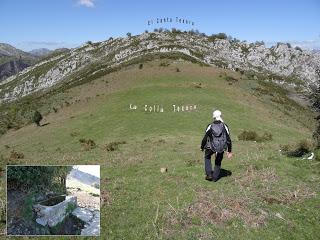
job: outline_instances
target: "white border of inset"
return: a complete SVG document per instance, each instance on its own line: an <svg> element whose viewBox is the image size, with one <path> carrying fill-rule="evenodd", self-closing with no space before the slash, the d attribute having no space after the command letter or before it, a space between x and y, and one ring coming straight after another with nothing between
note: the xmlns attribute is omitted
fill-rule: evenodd
<svg viewBox="0 0 320 240"><path fill-rule="evenodd" d="M5 175L6 181L5 185L6 197L6 203L5 201L6 207L6 226L4 236L9 237L100 237L101 235L101 165L99 164L84 164L64 165L41 165L32 164L28 165L6 165L6 173L5 171L6 177ZM99 215L100 220L99 235L8 235L8 201L7 196L8 198L7 181L7 173L8 167L15 166L13 167L25 166L23 167L30 166L35 166L33 167L42 166L48 167L63 166L78 166L76 165L80 165L82 166L86 165L95 166L99 166L100 177L99 180L99 192L100 190L99 199Z"/></svg>

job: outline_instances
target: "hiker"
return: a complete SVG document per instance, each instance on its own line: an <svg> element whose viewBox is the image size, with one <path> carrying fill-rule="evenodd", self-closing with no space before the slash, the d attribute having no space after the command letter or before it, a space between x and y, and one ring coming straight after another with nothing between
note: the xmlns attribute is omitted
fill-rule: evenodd
<svg viewBox="0 0 320 240"><path fill-rule="evenodd" d="M232 144L230 136L229 128L223 121L221 117L221 111L215 110L213 113L213 122L208 125L204 136L201 143L201 151L205 150L204 157L206 178L205 179L209 181L214 181L216 182L219 178L220 170L221 166L221 162L223 158L224 151L227 150L227 157L230 158L232 157ZM215 153L215 164L214 169L212 172L211 156Z"/></svg>

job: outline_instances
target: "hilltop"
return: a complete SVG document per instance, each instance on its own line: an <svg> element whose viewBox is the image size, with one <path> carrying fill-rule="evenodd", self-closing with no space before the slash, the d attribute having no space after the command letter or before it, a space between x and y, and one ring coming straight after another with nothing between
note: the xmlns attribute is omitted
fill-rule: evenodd
<svg viewBox="0 0 320 240"><path fill-rule="evenodd" d="M320 54L304 51L299 48L293 48L288 44L280 43L273 47L267 48L261 43L251 44L233 39L223 38L219 35L208 36L178 31L171 32L160 32L144 33L140 35L123 38L110 39L106 41L94 43L89 41L81 47L60 53L52 54L47 58L35 65L1 82L0 102L12 101L39 91L47 91L50 87L60 85L57 87L74 85L89 79L93 79L120 68L122 66L145 61L159 57L182 58L194 62L198 62L210 66L214 66L244 72L255 77L261 76L276 83L293 87L305 93L309 93L317 84L318 75L316 70L320 68Z"/></svg>

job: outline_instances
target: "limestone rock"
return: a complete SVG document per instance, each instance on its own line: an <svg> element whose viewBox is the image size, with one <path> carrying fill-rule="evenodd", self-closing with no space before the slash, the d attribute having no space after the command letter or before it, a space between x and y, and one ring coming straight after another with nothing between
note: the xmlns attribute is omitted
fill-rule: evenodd
<svg viewBox="0 0 320 240"><path fill-rule="evenodd" d="M37 218L36 221L37 223L43 226L46 226L47 224L47 220L43 218Z"/></svg>
<svg viewBox="0 0 320 240"><path fill-rule="evenodd" d="M77 207L72 213L74 216L87 223L88 222L93 219L93 214L89 209Z"/></svg>
<svg viewBox="0 0 320 240"><path fill-rule="evenodd" d="M167 172L167 168L163 168L165 167L161 168L160 167L160 172L163 173Z"/></svg>

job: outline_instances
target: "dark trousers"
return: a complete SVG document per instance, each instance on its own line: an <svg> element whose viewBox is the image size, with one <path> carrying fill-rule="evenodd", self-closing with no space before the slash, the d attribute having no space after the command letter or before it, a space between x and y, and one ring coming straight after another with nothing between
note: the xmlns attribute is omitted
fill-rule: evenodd
<svg viewBox="0 0 320 240"><path fill-rule="evenodd" d="M220 153L216 153L210 149L205 149L205 154L204 158L205 164L205 172L207 176L212 176L212 170L211 157L214 153L215 155L215 166L217 166L220 171L221 164L223 157L224 152Z"/></svg>

